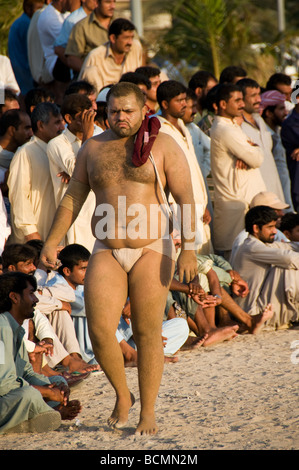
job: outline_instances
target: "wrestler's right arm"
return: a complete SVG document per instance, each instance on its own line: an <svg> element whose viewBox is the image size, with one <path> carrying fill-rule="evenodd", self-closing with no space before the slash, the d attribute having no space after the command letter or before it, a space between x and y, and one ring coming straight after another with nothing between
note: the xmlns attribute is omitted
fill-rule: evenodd
<svg viewBox="0 0 299 470"><path fill-rule="evenodd" d="M40 258L45 267L52 269L56 266L57 258L57 248L60 243L77 217L90 191L90 187L88 183L88 178L86 170L86 152L83 147L78 155L73 175L69 183L68 188L63 197L58 207L49 233L44 245Z"/></svg>

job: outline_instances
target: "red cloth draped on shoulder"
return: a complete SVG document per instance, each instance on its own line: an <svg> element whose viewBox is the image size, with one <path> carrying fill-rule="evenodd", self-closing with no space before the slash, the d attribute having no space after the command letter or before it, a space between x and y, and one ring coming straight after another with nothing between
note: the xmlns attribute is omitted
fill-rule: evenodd
<svg viewBox="0 0 299 470"><path fill-rule="evenodd" d="M147 161L154 142L159 132L161 125L159 119L156 117L151 117L145 116L140 128L135 137L134 149L132 158L132 162L134 166L138 167L142 165Z"/></svg>

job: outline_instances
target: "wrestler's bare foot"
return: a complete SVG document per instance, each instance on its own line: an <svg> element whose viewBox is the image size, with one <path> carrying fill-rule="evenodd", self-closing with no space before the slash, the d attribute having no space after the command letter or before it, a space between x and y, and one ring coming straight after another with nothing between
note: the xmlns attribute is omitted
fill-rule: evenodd
<svg viewBox="0 0 299 470"><path fill-rule="evenodd" d="M77 400L72 400L67 403L67 405L59 405L59 406L55 408L60 414L62 420L70 420L75 419L82 409L80 402Z"/></svg>
<svg viewBox="0 0 299 470"><path fill-rule="evenodd" d="M117 398L116 402L115 407L112 414L108 420L108 425L113 428L119 429L125 426L128 420L128 416L130 408L134 405L135 401L135 399L134 395L130 392L130 394L129 398L125 397L124 398L120 397L121 398Z"/></svg>
<svg viewBox="0 0 299 470"><path fill-rule="evenodd" d="M195 337L189 336L187 340L180 350L182 351L189 350L197 349L197 348L201 347L208 338L208 334L206 334L200 337Z"/></svg>
<svg viewBox="0 0 299 470"><path fill-rule="evenodd" d="M203 345L204 347L209 346L215 345L224 341L230 340L237 336L237 331L239 327L236 324L235 326L218 328L211 330L208 334L208 338L204 341Z"/></svg>
<svg viewBox="0 0 299 470"><path fill-rule="evenodd" d="M158 432L158 428L156 424L155 417L154 415L147 415L149 416L145 416L141 417L135 433L136 435L143 436L153 435L157 433Z"/></svg>
<svg viewBox="0 0 299 470"><path fill-rule="evenodd" d="M257 334L261 329L265 323L267 321L272 317L274 313L272 309L272 305L270 303L265 307L264 311L260 314L252 316L252 327L248 331L252 334Z"/></svg>

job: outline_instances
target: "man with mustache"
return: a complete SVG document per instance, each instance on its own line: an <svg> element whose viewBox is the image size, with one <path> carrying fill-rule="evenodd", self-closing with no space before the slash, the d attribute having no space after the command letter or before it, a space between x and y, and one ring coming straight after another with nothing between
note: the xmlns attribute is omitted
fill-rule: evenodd
<svg viewBox="0 0 299 470"><path fill-rule="evenodd" d="M213 240L214 248L228 260L234 239L244 227L244 216L253 197L258 193L266 190L259 168L263 161L263 155L259 147L251 143L237 121L242 115L244 108L243 93L237 85L229 84L222 84L219 89L216 96L217 114L211 128L211 169L214 187Z"/></svg>
<svg viewBox="0 0 299 470"><path fill-rule="evenodd" d="M273 192L281 201L285 202L284 194L280 179L272 152L273 143L271 134L267 129L265 122L259 113L261 104L261 90L259 84L254 80L250 78L244 78L237 82L243 93L244 104L245 104L242 114L243 121L241 125L242 129L251 141L260 147L264 157L263 162L260 168L261 173L266 186L267 191Z"/></svg>
<svg viewBox="0 0 299 470"><path fill-rule="evenodd" d="M140 435L149 435L158 432L154 409L163 371L164 357L161 338L163 315L167 296L175 265L175 249L169 231L163 229L169 218L164 201L166 187L171 191L180 207L184 218L186 205L190 210L188 222L191 222L187 230L181 225L183 235L182 248L177 262L180 279L190 283L197 274L194 231L195 227L195 206L191 186L190 174L186 158L174 139L159 131L159 123L155 117L146 118L145 96L136 84L121 82L111 88L107 96L108 130L88 140L80 151L70 183L57 211L53 225L41 254L41 261L48 267L54 266L57 261L57 246L76 217L79 209L91 190L96 194L96 209L91 223L97 239L87 269L84 284L85 305L90 337L95 355L116 393L116 403L108 422L111 427L120 428L126 425L130 408L134 403L134 398L127 385L122 353L115 335L123 307L130 292L133 333L138 352L138 373L141 408L136 433ZM133 207L133 203L139 213L139 230L131 230L133 213L122 209ZM151 209L156 210L162 206L159 219L151 217Z"/></svg>
<svg viewBox="0 0 299 470"><path fill-rule="evenodd" d="M268 206L261 205L251 208L245 215L245 227L249 235L237 251L232 263L233 269L237 270L243 279L248 283L249 293L246 298L235 298L236 302L251 315L259 314L270 302L274 313L267 323L268 327L276 328L289 327L291 323L298 321L299 260L299 248L298 243L289 241L289 243L274 241L277 230L276 225L278 217L276 211Z"/></svg>
<svg viewBox="0 0 299 470"><path fill-rule="evenodd" d="M33 318L35 306L38 300L34 293L37 287L36 282L33 276L18 272L12 272L0 275L0 344L1 348L0 367L0 433L32 432L37 433L50 431L59 427L62 419L74 419L81 410L81 405L77 400L69 401L69 389L63 382L51 383L49 379L43 375L34 372L30 363L23 338L25 331L22 326L25 320Z"/></svg>
<svg viewBox="0 0 299 470"><path fill-rule="evenodd" d="M78 79L87 81L93 85L99 93L102 88L107 85L117 83L120 79L122 74L135 71L136 68L142 65L142 48L139 40L134 39L135 27L129 20L122 18L118 18L111 23L108 33L109 41L92 50L87 56L81 68Z"/></svg>

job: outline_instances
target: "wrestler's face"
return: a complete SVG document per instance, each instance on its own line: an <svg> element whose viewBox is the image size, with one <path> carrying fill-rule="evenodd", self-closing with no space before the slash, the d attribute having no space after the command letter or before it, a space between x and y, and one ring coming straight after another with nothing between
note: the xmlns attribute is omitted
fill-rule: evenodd
<svg viewBox="0 0 299 470"><path fill-rule="evenodd" d="M265 243L273 243L276 235L277 231L276 225L277 221L273 221L264 225L260 228L256 225L253 226L254 234L259 240Z"/></svg>
<svg viewBox="0 0 299 470"><path fill-rule="evenodd" d="M260 87L257 88L247 87L244 96L245 107L245 111L249 113L249 114L254 113L258 113L259 111L261 100L261 94Z"/></svg>
<svg viewBox="0 0 299 470"><path fill-rule="evenodd" d="M108 119L109 125L113 132L119 137L129 137L135 135L139 129L146 113L146 108L140 104L134 94L127 95L129 96L117 97L111 96L108 105Z"/></svg>

